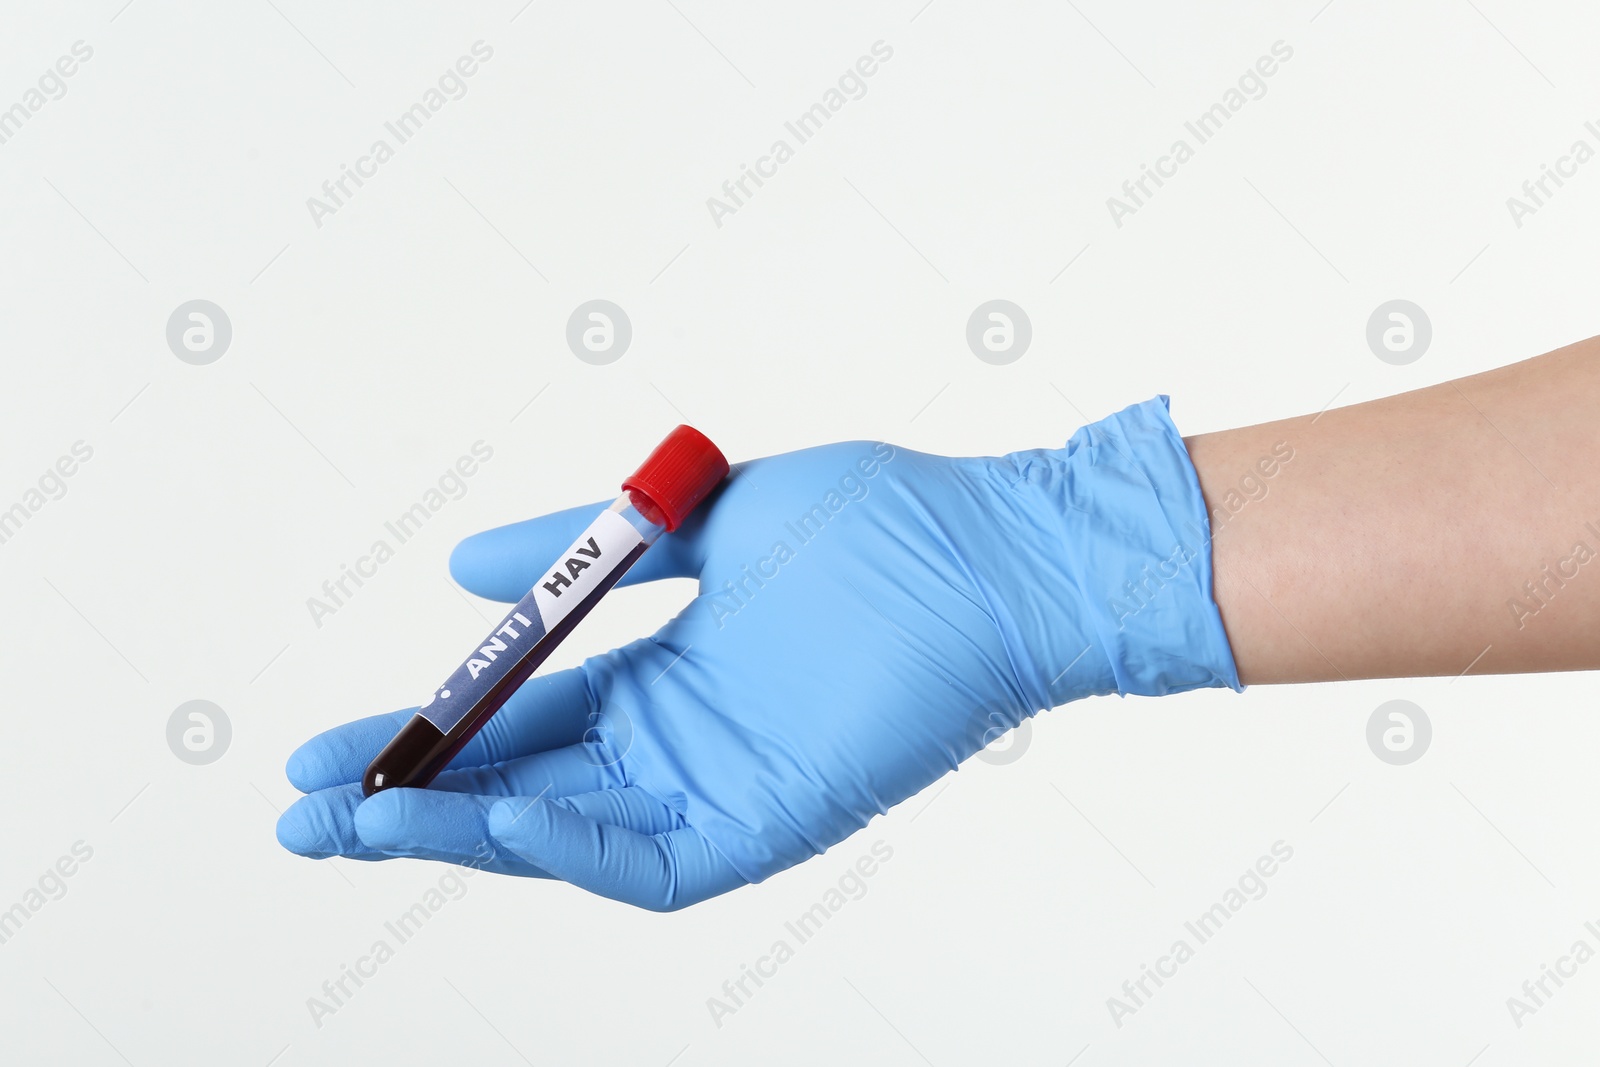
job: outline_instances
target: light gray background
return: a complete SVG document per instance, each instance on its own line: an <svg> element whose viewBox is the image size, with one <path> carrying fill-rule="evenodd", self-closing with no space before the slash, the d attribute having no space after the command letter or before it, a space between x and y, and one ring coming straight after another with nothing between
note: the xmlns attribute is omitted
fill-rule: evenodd
<svg viewBox="0 0 1600 1067"><path fill-rule="evenodd" d="M1588 965L1519 1030L1505 1003L1600 918L1594 690L1589 676L1364 682L1079 704L1041 716L1015 763L974 762L821 858L733 896L663 917L553 886L479 875L334 1016L315 1027L306 1003L444 873L432 864L308 863L278 849L273 820L294 797L281 766L299 741L344 719L416 703L483 629L487 611L448 582L447 553L469 531L601 497L668 427L692 420L737 459L853 436L960 455L1060 444L1079 423L1164 391L1185 433L1314 411L1484 370L1594 333L1600 162L1591 163L1519 229L1504 202L1600 118L1593 5L1496 1L985 4L950 0L770 6L703 0L455 5L109 2L4 5L0 107L10 106L78 39L95 55L0 151L0 507L10 506L79 438L95 456L0 552L0 674L6 686L0 909L81 839L94 855L0 951L0 1057L14 1063L936 1063L1552 1064L1577 1062L1599 1037L1600 962ZM345 608L316 628L304 603L481 438L495 457ZM1115 1027L1106 1003L1280 838L1295 857L1143 1010ZM304 203L481 38L495 56L339 213L316 228ZM744 208L717 228L704 203L881 38L895 56ZM895 852L855 900L720 1029L705 1005L879 839ZM1294 57L1142 210L1115 227L1104 203L1281 39ZM556 658L557 668L652 629L691 593L679 582L615 595ZM1393 298L1417 302L1433 322L1431 350L1407 367L1382 363L1365 344L1368 314ZM1432 749L1410 766L1388 766L1367 749L1367 718L1390 699L1415 701L1433 720ZM1013 300L1031 316L1032 348L1006 367L980 362L965 344L968 315L989 299ZM628 310L633 346L609 367L580 362L563 341L570 311L598 297ZM207 767L181 763L166 745L168 715L192 699L216 701L233 723L231 749ZM197 297L227 310L233 346L209 367L181 363L164 340L168 314Z"/></svg>

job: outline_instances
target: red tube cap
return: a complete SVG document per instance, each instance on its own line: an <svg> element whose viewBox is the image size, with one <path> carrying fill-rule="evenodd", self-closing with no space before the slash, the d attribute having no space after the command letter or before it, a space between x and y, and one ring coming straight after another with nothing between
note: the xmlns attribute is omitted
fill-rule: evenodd
<svg viewBox="0 0 1600 1067"><path fill-rule="evenodd" d="M687 425L679 425L656 447L636 472L622 482L622 489L644 496L659 514L653 515L645 508L639 509L653 521L659 521L668 531L675 530L729 472L729 464L718 448L700 432Z"/></svg>

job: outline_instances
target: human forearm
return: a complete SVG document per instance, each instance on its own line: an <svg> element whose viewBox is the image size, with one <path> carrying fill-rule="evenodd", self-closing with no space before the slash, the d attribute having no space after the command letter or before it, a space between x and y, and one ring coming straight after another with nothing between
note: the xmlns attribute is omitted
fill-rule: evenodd
<svg viewBox="0 0 1600 1067"><path fill-rule="evenodd" d="M1260 683L1426 675L1523 672L1600 669L1600 557L1600 444L1600 339L1591 339L1527 361L1452 382L1324 413L1186 439L1212 516L1215 594L1243 682ZM1287 445L1293 456L1265 478L1256 463Z"/></svg>

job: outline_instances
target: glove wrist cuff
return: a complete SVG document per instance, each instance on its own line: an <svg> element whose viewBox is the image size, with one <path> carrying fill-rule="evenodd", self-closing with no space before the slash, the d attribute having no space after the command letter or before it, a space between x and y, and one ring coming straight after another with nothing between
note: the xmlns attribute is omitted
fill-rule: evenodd
<svg viewBox="0 0 1600 1067"><path fill-rule="evenodd" d="M1243 689L1214 597L1209 517L1195 469L1162 395L1080 428L1062 449L1017 453L1007 457L1015 477L1014 491L1032 496L1031 509L1049 541L1040 551L1054 556L1030 595L1055 600L1053 606L1040 601L1024 609L1044 623L1027 627L1018 675L1035 707L1050 707L1085 696L1111 693L1158 696L1206 687Z"/></svg>

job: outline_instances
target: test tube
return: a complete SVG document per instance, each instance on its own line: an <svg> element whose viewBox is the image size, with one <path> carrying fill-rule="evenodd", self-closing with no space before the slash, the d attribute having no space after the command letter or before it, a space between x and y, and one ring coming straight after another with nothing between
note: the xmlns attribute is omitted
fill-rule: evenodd
<svg viewBox="0 0 1600 1067"><path fill-rule="evenodd" d="M658 445L637 471L622 483L622 493L546 571L544 575L426 701L366 769L362 782L364 796L395 787L426 787L658 538L676 528L729 472L727 461L712 441L688 425L679 425Z"/></svg>

